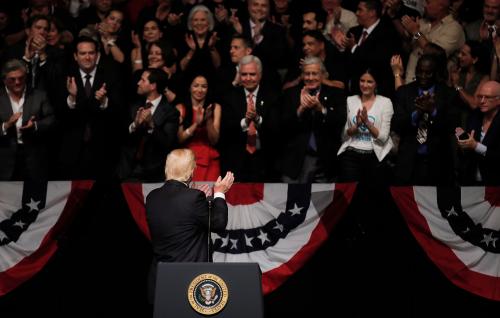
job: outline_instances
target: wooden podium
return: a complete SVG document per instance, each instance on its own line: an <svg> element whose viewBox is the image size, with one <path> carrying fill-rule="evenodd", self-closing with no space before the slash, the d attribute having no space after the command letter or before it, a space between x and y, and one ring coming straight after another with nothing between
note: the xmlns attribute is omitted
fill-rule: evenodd
<svg viewBox="0 0 500 318"><path fill-rule="evenodd" d="M263 301L261 283L261 273L258 264L254 263L158 263L154 304L154 318L161 318L214 317L221 318L263 318Z"/></svg>

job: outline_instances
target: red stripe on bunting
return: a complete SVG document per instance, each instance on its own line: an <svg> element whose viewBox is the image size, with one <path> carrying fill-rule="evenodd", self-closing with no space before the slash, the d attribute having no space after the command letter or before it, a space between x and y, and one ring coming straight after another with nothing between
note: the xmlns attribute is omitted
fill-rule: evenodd
<svg viewBox="0 0 500 318"><path fill-rule="evenodd" d="M149 240L151 240L151 236L149 230L146 217L145 204L145 197L144 199L142 184L140 183L123 183L122 188L126 200L133 217L141 231L142 231Z"/></svg>
<svg viewBox="0 0 500 318"><path fill-rule="evenodd" d="M263 273L262 278L262 285L264 296L273 291L283 284L290 276L297 272L327 239L333 228L344 214L352 199L356 187L356 183L346 183L344 184L335 184L334 196L331 204L324 210L322 215L318 224L311 234L310 239L289 261L272 270Z"/></svg>
<svg viewBox="0 0 500 318"><path fill-rule="evenodd" d="M57 240L58 236L61 232L74 217L75 213L80 206L93 185L93 181L73 181L71 185L71 190L64 208L55 225L47 232L42 241L39 248L14 266L5 271L0 273L0 296L3 296L31 278L43 268L57 250Z"/></svg>
<svg viewBox="0 0 500 318"><path fill-rule="evenodd" d="M393 198L401 211L411 231L428 256L438 267L449 280L457 286L477 295L493 300L500 301L500 278L486 275L470 270L453 252L449 246L433 237L429 226L426 219L419 210L412 187L392 187L391 191ZM498 197L498 193L491 197ZM487 193L493 193L488 190Z"/></svg>
<svg viewBox="0 0 500 318"><path fill-rule="evenodd" d="M234 206L241 205L248 205L256 203L262 201L264 197L264 183L235 183L231 188L226 194L226 202Z"/></svg>
<svg viewBox="0 0 500 318"><path fill-rule="evenodd" d="M496 207L500 207L500 187L486 187L485 190L485 200L489 202L491 205L492 206Z"/></svg>

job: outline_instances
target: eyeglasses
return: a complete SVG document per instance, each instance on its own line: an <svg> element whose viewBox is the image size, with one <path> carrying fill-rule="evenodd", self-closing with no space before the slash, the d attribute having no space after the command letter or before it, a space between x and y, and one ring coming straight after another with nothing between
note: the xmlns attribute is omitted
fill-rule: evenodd
<svg viewBox="0 0 500 318"><path fill-rule="evenodd" d="M479 101L483 101L483 99L486 101L491 101L496 100L500 98L500 96L494 95L496 96L480 95L476 95L476 97Z"/></svg>

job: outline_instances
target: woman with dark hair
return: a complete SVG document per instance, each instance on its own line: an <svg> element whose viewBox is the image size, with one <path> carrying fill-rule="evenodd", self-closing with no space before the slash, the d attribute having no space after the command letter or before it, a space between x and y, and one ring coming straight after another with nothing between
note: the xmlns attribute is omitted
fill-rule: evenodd
<svg viewBox="0 0 500 318"><path fill-rule="evenodd" d="M177 104L176 107L180 113L180 123L178 133L178 139L180 144L190 149L195 153L196 161L196 168L193 175L193 181L216 181L220 174L219 154L215 147L219 139L220 134L221 112L221 106L217 103L210 102L208 96L208 80L202 75L197 75L192 81L190 87L190 93L184 103Z"/></svg>
<svg viewBox="0 0 500 318"><path fill-rule="evenodd" d="M149 43L145 56L146 64L145 63L146 68L153 68L160 69L167 74L169 79L168 86L164 93L171 104L174 100L178 91L178 81L175 76L177 68L175 51L167 42L160 40ZM137 66L133 73L131 82L135 86L130 88L133 92L136 84L140 78L143 70L142 63Z"/></svg>
<svg viewBox="0 0 500 318"><path fill-rule="evenodd" d="M458 93L462 101L460 106L461 116L461 121L463 126L467 122L467 118L471 112L477 108L478 104L475 98L476 92L479 86L483 83L489 80L488 62L489 58L487 49L478 41L468 40L461 48L458 55L458 64L456 69L450 72L450 83Z"/></svg>
<svg viewBox="0 0 500 318"><path fill-rule="evenodd" d="M138 28L138 32L132 32L132 43L134 47L131 51L130 55L132 63L132 71L142 70L147 62L147 54L150 44L163 38L163 34L160 23L156 18L151 18L146 20L144 24Z"/></svg>
<svg viewBox="0 0 500 318"><path fill-rule="evenodd" d="M394 113L392 103L389 98L376 94L377 78L373 71L369 69L362 74L359 81L360 94L351 96L347 98L347 119L343 134L343 142L338 152L340 165L339 178L338 182L363 181L368 181L378 183L384 183L384 168L385 164L384 159L390 151L393 145L390 135L390 125L393 113Z"/></svg>

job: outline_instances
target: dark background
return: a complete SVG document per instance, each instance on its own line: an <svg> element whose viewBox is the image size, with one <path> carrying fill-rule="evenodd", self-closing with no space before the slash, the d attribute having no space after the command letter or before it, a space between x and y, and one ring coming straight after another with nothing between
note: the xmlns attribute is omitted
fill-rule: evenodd
<svg viewBox="0 0 500 318"><path fill-rule="evenodd" d="M500 315L500 302L491 301L474 295L453 285L430 261L412 236L390 196L388 189L371 189L359 184L354 197L346 214L333 230L328 240L305 266L276 291L265 297L266 317L496 317ZM96 183L78 216L67 231L59 240L59 250L44 268L30 280L0 299L0 318L15 317L151 317L151 308L147 305L146 289L146 279L151 259L151 248L149 242L139 230L130 214L119 185Z"/></svg>

